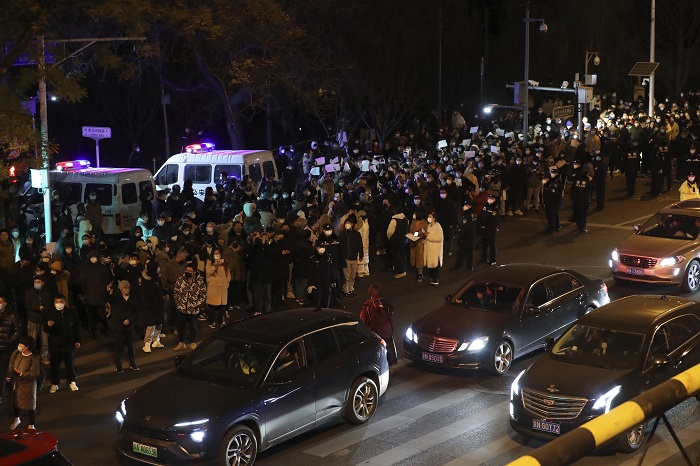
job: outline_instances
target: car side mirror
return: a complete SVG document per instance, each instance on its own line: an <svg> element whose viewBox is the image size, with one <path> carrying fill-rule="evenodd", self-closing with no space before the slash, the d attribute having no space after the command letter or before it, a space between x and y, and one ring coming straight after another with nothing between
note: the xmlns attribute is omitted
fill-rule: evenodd
<svg viewBox="0 0 700 466"><path fill-rule="evenodd" d="M179 355L181 356L176 356L174 359L175 367L179 367L184 360L185 360L186 356Z"/></svg>
<svg viewBox="0 0 700 466"><path fill-rule="evenodd" d="M545 340L545 351L548 351L553 347L554 343L554 338L550 337L547 337Z"/></svg>
<svg viewBox="0 0 700 466"><path fill-rule="evenodd" d="M669 357L665 355L654 355L652 358L652 366L654 367L661 368L666 366L670 364L671 361Z"/></svg>
<svg viewBox="0 0 700 466"><path fill-rule="evenodd" d="M634 225L633 228L634 231L637 232L639 231L640 227L639 225Z"/></svg>
<svg viewBox="0 0 700 466"><path fill-rule="evenodd" d="M446 294L444 297L445 302L449 302L452 298L452 294Z"/></svg>
<svg viewBox="0 0 700 466"><path fill-rule="evenodd" d="M524 314L525 316L529 316L538 315L539 309L538 307L533 304L529 302L525 304Z"/></svg>

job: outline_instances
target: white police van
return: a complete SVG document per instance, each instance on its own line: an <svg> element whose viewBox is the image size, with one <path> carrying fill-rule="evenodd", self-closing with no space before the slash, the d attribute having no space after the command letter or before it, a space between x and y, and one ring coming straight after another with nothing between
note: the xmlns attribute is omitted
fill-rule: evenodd
<svg viewBox="0 0 700 466"><path fill-rule="evenodd" d="M131 228L135 225L141 211L140 195L145 191L156 192L152 174L148 170L127 168L90 168L88 161L59 162L54 170L48 171L52 190L58 191L61 201L70 206L74 218L77 213L77 204L81 202L87 204L90 193L95 192L103 213L102 229L106 235L122 236L129 233ZM31 200L25 212L29 220L33 217L38 218L43 216L43 205L40 197L34 188L30 188L23 194Z"/></svg>
<svg viewBox="0 0 700 466"><path fill-rule="evenodd" d="M247 174L255 183L271 175L278 180L276 167L272 153L264 150L215 150L213 144L209 143L187 145L184 152L171 156L161 167L154 176L156 186L159 190L172 188L173 184L177 184L182 188L186 179L192 180L195 196L202 200L207 187L215 188L216 184L222 182L224 176L240 180Z"/></svg>

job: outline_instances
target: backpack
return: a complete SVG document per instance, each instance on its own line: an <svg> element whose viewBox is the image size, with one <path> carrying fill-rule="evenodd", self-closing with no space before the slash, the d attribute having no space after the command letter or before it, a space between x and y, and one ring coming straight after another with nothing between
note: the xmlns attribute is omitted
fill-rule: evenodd
<svg viewBox="0 0 700 466"><path fill-rule="evenodd" d="M364 303L359 317L365 322L370 329L381 337L385 339L393 338L393 325L391 317L393 313L393 305L383 302L380 298L368 300Z"/></svg>

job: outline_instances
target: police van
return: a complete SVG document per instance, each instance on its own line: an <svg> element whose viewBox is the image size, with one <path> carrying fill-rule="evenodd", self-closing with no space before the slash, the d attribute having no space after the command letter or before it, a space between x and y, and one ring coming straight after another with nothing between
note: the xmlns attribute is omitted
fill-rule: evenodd
<svg viewBox="0 0 700 466"><path fill-rule="evenodd" d="M102 228L105 234L121 236L130 232L131 227L135 226L141 210L140 195L145 191L155 192L153 177L148 170L127 168L89 168L89 163L85 161L58 162L56 169L48 171L52 190L58 191L61 201L70 206L74 218L77 213L77 204L81 202L87 204L90 192L95 192L103 213L103 221ZM32 200L27 208L26 213L37 218L43 216L43 204L41 204L41 197L31 192L35 188L31 188L24 194L30 199L36 199L36 203Z"/></svg>
<svg viewBox="0 0 700 466"><path fill-rule="evenodd" d="M186 179L192 180L194 195L203 201L206 187L215 188L216 184L224 181L224 177L240 180L247 174L253 181L258 182L264 177L272 176L278 180L276 167L272 153L264 150L215 150L214 145L209 143L186 145L185 152L171 156L156 173L154 177L155 183L158 189L170 189L176 183L182 188Z"/></svg>

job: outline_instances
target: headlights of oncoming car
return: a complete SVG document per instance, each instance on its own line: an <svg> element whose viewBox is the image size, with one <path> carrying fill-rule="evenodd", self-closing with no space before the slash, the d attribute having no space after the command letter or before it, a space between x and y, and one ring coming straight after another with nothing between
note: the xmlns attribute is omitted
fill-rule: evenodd
<svg viewBox="0 0 700 466"><path fill-rule="evenodd" d="M417 334L414 333L411 326L410 325L407 329L405 336L406 339L415 343L418 343L418 338Z"/></svg>
<svg viewBox="0 0 700 466"><path fill-rule="evenodd" d="M597 399L592 408L594 410L598 410L605 409L605 413L609 412L612 400L614 399L617 394L619 394L621 387L620 385L614 387L610 390Z"/></svg>
<svg viewBox="0 0 700 466"><path fill-rule="evenodd" d="M675 265L682 262L684 260L684 256L680 255L669 257L664 258L659 261L659 266L662 267L666 267Z"/></svg>
<svg viewBox="0 0 700 466"><path fill-rule="evenodd" d="M519 381L525 372L525 370L522 370L516 377L513 381L511 385L510 399L513 400L514 396L520 395L519 394Z"/></svg>
<svg viewBox="0 0 700 466"><path fill-rule="evenodd" d="M487 336L483 336L472 341L463 341L456 350L458 351L462 351L466 350L471 351L479 351L485 347L489 339Z"/></svg>
<svg viewBox="0 0 700 466"><path fill-rule="evenodd" d="M204 439L205 433L204 431L195 431L190 434L191 439L195 442L197 443L201 443Z"/></svg>
<svg viewBox="0 0 700 466"><path fill-rule="evenodd" d="M611 256L612 260L616 262L619 260L619 254L617 250L616 249L612 251Z"/></svg>

